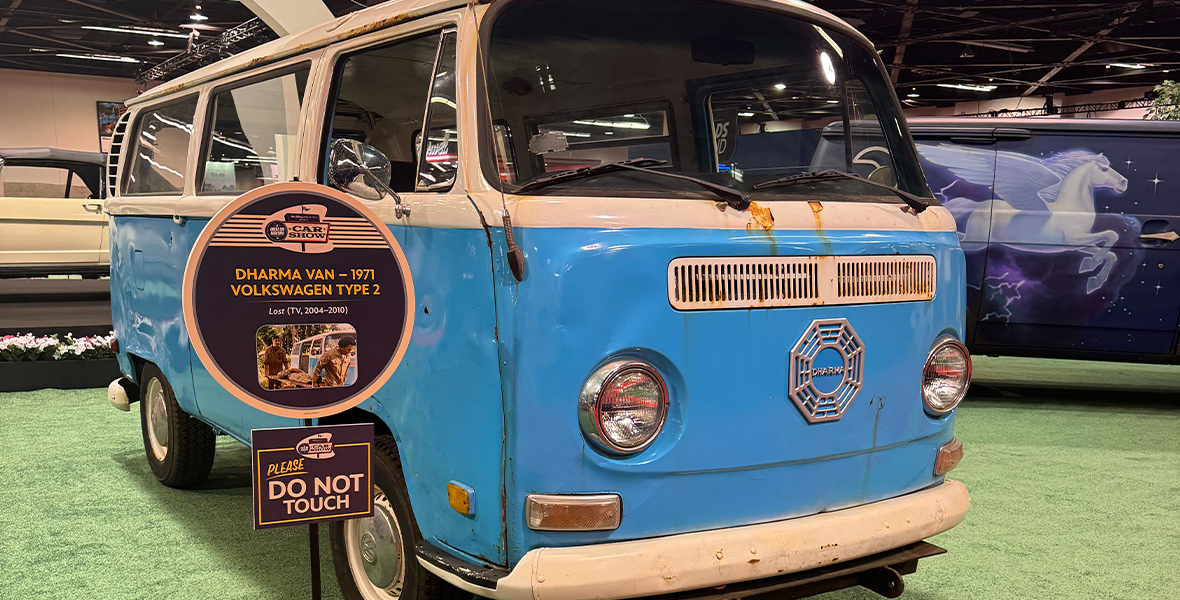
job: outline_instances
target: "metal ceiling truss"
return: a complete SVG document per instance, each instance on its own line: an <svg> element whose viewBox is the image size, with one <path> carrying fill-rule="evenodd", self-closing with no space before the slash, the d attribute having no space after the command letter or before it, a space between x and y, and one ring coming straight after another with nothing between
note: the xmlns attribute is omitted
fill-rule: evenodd
<svg viewBox="0 0 1180 600"><path fill-rule="evenodd" d="M1092 103L1057 107L1052 105L1039 108L1021 109L1003 109L974 113L962 113L956 116L973 117L1036 117L1054 115L1064 115L1097 113L1118 110L1140 108L1146 108L1153 105L1153 100L1142 97L1142 99L1100 103Z"/></svg>
<svg viewBox="0 0 1180 600"><path fill-rule="evenodd" d="M1159 84L1173 68L1180 68L1180 38L1174 24L1180 21L1180 0L1137 0L1130 2L1071 2L1067 0L1039 0L1029 3L970 0L812 0L818 6L851 22L882 50L890 78L910 106L945 105L960 102L1057 93L1075 94L1111 89L1117 86L1140 88ZM947 89L936 86L950 83L997 87L994 91Z"/></svg>
<svg viewBox="0 0 1180 600"><path fill-rule="evenodd" d="M273 32L261 19L256 17L226 31L217 39L193 46L186 52L172 57L136 75L137 83L165 79L171 74L195 65L203 64L211 59L216 60L233 53L233 49L242 42L268 36Z"/></svg>

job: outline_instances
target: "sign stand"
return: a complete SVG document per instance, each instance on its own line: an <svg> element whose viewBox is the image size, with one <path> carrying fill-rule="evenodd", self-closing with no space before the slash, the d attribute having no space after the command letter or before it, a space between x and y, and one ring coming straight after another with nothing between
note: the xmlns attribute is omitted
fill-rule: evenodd
<svg viewBox="0 0 1180 600"><path fill-rule="evenodd" d="M313 522L308 525L309 531L310 562L311 572L311 582L312 600L321 600L321 574L320 563L319 540L318 522ZM313 426L313 419L303 419L303 425L307 427Z"/></svg>

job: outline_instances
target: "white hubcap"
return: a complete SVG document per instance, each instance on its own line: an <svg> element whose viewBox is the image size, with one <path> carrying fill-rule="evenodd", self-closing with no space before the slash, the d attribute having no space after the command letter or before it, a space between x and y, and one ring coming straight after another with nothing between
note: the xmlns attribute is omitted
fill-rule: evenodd
<svg viewBox="0 0 1180 600"><path fill-rule="evenodd" d="M169 419L167 403L162 384L159 379L153 378L148 382L146 398L148 439L153 455L158 462L163 462L167 456L169 440Z"/></svg>
<svg viewBox="0 0 1180 600"><path fill-rule="evenodd" d="M345 542L351 575L364 600L387 600L400 598L405 581L405 564L400 527L388 498L378 489L374 487L374 514L372 518L355 519L345 522Z"/></svg>

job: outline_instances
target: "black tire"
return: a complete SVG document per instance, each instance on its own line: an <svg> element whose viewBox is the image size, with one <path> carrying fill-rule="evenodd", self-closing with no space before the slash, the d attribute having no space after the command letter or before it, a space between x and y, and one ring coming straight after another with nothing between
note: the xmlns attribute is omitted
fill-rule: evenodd
<svg viewBox="0 0 1180 600"><path fill-rule="evenodd" d="M445 600L470 599L474 596L448 584L422 567L416 559L415 547L422 537L412 513L396 445L392 436L378 435L375 439L373 454L374 506L374 518L332 522L328 528L334 567L343 598L347 600ZM376 583L367 575L360 548L360 538L373 533L369 526L386 517L378 511L383 511L396 521L394 530L400 539L400 571L395 568L392 583L380 586L388 578L379 576Z"/></svg>
<svg viewBox="0 0 1180 600"><path fill-rule="evenodd" d="M199 485L207 479L213 464L216 440L216 435L210 426L184 412L177 403L169 382L157 366L149 363L145 365L140 380L140 405L142 437L148 462L155 477L166 486L176 488L187 488ZM154 426L149 413L154 410L158 418Z"/></svg>

